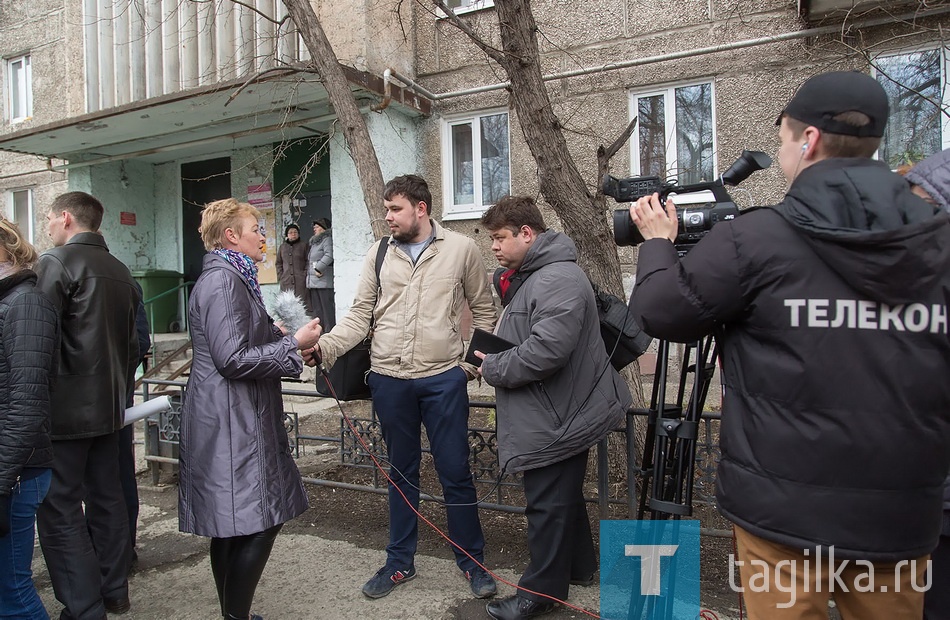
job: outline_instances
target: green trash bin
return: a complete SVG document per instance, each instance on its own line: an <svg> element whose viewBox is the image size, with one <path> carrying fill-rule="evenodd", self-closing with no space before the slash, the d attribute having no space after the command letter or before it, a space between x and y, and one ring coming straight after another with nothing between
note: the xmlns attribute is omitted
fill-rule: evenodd
<svg viewBox="0 0 950 620"><path fill-rule="evenodd" d="M169 333L181 331L183 323L181 319L179 301L181 296L177 292L158 297L162 293L176 288L181 284L183 275L179 272L168 270L143 270L132 272L132 277L142 286L143 296L143 301L147 302L145 308L152 330L156 333Z"/></svg>

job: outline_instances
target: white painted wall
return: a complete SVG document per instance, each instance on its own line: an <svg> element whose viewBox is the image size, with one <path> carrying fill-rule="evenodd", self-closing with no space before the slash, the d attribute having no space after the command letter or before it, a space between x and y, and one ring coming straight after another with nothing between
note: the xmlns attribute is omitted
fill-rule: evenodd
<svg viewBox="0 0 950 620"><path fill-rule="evenodd" d="M331 136L330 145L331 201L334 253L334 285L337 316L342 317L349 309L356 291L356 286L365 256L374 240L355 167L350 157L341 134ZM384 181L402 174L416 173L419 166L417 134L415 123L409 118L391 109L382 114L371 113L366 116L369 131L379 159Z"/></svg>

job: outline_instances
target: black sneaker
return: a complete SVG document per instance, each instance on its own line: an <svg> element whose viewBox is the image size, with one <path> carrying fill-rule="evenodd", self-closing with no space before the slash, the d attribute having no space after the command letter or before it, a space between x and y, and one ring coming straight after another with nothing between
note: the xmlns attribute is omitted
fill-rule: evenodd
<svg viewBox="0 0 950 620"><path fill-rule="evenodd" d="M377 572L362 588L362 593L366 596L374 599L383 597L387 595L397 586L413 579L416 577L416 570L413 566L406 570L399 570L386 565Z"/></svg>
<svg viewBox="0 0 950 620"><path fill-rule="evenodd" d="M465 571L465 575L469 582L471 590L475 597L480 598L488 598L494 596L497 592L497 587L494 578L485 570L477 566L469 571Z"/></svg>

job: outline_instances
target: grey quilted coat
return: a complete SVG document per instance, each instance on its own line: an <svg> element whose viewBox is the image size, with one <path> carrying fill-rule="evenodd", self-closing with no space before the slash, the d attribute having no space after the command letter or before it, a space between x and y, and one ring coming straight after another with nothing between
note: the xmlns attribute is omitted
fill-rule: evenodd
<svg viewBox="0 0 950 620"><path fill-rule="evenodd" d="M292 336L281 336L261 304L237 270L217 255L207 254L203 262L203 270L191 296L189 316L193 346L193 363L182 407L180 442L179 519L181 531L209 537L223 538L257 533L296 517L307 508L308 502L298 469L293 461L283 420L280 377L299 375L303 367Z"/></svg>

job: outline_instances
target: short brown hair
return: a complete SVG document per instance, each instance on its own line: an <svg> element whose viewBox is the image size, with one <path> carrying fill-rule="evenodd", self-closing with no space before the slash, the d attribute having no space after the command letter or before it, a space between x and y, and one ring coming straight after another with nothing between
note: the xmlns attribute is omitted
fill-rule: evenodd
<svg viewBox="0 0 950 620"><path fill-rule="evenodd" d="M823 151L827 157L848 158L871 158L880 146L881 138L872 136L860 137L831 133L820 129L822 137ZM834 116L833 120L857 127L862 127L871 123L871 119L864 113L853 111L849 111ZM809 125L785 114L786 125L792 133L794 139L798 139Z"/></svg>
<svg viewBox="0 0 950 620"><path fill-rule="evenodd" d="M0 246L8 255L10 261L17 270L30 267L36 262L38 255L35 249L23 235L15 223L0 216Z"/></svg>
<svg viewBox="0 0 950 620"><path fill-rule="evenodd" d="M55 198L50 207L50 212L57 213L63 211L69 212L78 225L88 231L95 232L99 230L103 218L104 210L103 206L99 200L87 193L79 191L74 191L62 194Z"/></svg>
<svg viewBox="0 0 950 620"><path fill-rule="evenodd" d="M420 176L410 174L396 177L387 182L384 189L383 198L389 200L398 195L405 196L413 207L417 206L420 201L426 203L426 213L431 214L432 201L431 194L426 181Z"/></svg>
<svg viewBox="0 0 950 620"><path fill-rule="evenodd" d="M537 233L541 233L547 230L543 217L533 198L529 196L505 196L499 200L482 215L481 222L491 232L507 228L516 234L525 224Z"/></svg>
<svg viewBox="0 0 950 620"><path fill-rule="evenodd" d="M250 215L258 219L262 216L257 209L248 203L242 203L233 198L229 198L208 203L203 209L199 231L206 250L210 251L223 247L224 234L226 229L230 228L239 234L243 233L241 226L243 217Z"/></svg>

